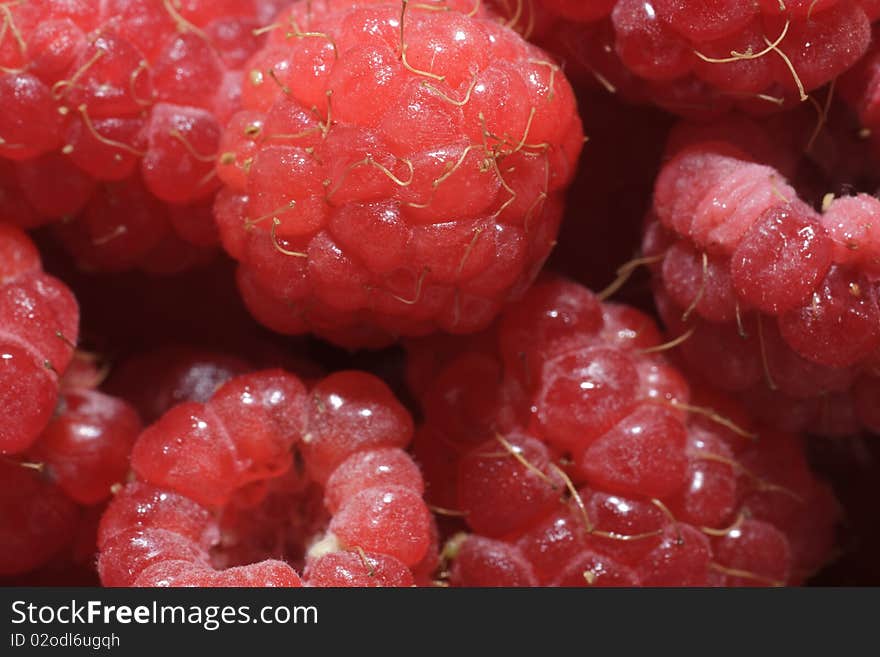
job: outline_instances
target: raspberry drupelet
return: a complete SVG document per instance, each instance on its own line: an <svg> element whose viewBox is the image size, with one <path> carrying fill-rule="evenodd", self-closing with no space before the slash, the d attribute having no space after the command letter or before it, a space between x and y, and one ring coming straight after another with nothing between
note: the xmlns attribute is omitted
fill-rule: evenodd
<svg viewBox="0 0 880 657"><path fill-rule="evenodd" d="M880 16L880 5L874 0L615 0L493 0L498 10L538 43L544 43L567 62L567 73L635 101L651 102L685 116L718 115L735 106L762 115L806 99L807 95L835 78L857 62L868 46L872 22Z"/></svg>
<svg viewBox="0 0 880 657"><path fill-rule="evenodd" d="M253 31L271 20L280 3L276 0L74 0L24 0L4 7L0 56L0 157L5 158L2 187L19 191L12 213L3 218L27 227L63 218L68 223L64 234L87 266L110 269L147 266L153 261L175 257L178 268L189 264L184 254L167 251L204 251L218 243L209 207L219 184L213 168L222 125L238 107L243 64L262 42ZM158 248L162 254L147 254Z"/></svg>
<svg viewBox="0 0 880 657"><path fill-rule="evenodd" d="M21 452L30 446L46 426L55 410L59 391L59 379L70 364L78 337L79 309L75 297L62 282L43 272L39 254L35 246L21 229L0 223L0 407L3 417L0 427L0 455Z"/></svg>
<svg viewBox="0 0 880 657"><path fill-rule="evenodd" d="M224 247L240 264L238 286L255 317L270 328L288 334L312 332L346 346L379 346L399 335L419 335L439 330L462 334L486 327L505 301L529 285L552 248L561 214L562 194L572 175L584 139L572 91L560 68L545 54L469 2L358 2L328 1L295 4L271 25L267 46L250 60L242 95L244 110L233 117L222 139L217 172L226 185L218 196L215 210Z"/></svg>
<svg viewBox="0 0 880 657"><path fill-rule="evenodd" d="M419 470L404 450L412 436L413 420L380 380L356 371L339 372L323 379L308 390L300 379L279 369L235 377L221 386L205 403L187 402L175 406L139 436L130 461L136 477L115 498L100 522L98 570L104 586L301 586L407 586L425 580L437 563L436 535L432 517L422 497L424 484Z"/></svg>
<svg viewBox="0 0 880 657"><path fill-rule="evenodd" d="M803 170L817 167L806 161L824 150L821 137L808 150L814 155L802 157L803 144L756 124L729 121L707 126L681 125L673 134L668 148L669 159L659 173L643 244L644 258L653 268L657 306L671 336L681 336L678 352L690 372L713 385L742 395L756 414L788 429L831 435L856 432L859 426L878 428L876 407L880 397L880 313L877 263L880 251L874 228L880 215L880 202L870 195L854 193L848 181L839 182L819 171L806 176ZM870 169L869 158L834 135L828 135L830 151L842 153L841 161L856 162L856 168ZM826 166L829 174L851 173L833 162ZM838 185L845 195L834 196Z"/></svg>
<svg viewBox="0 0 880 657"><path fill-rule="evenodd" d="M837 508L831 491L810 472L800 439L755 425L737 404L706 389L690 388L684 376L665 360L660 335L651 318L629 307L602 302L587 289L561 279L544 279L502 314L494 329L470 339L426 338L409 342L409 379L425 413L413 449L424 471L429 502L462 519L464 532L450 537L442 554L451 585L674 586L798 584L825 563L833 545Z"/></svg>

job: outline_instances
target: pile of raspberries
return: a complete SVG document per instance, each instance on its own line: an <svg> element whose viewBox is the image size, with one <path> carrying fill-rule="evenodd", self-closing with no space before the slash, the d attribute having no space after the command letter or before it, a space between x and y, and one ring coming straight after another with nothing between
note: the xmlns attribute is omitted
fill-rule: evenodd
<svg viewBox="0 0 880 657"><path fill-rule="evenodd" d="M332 587L741 586L872 585L879 584L880 392L880 0L19 0L0 8L0 585Z"/></svg>

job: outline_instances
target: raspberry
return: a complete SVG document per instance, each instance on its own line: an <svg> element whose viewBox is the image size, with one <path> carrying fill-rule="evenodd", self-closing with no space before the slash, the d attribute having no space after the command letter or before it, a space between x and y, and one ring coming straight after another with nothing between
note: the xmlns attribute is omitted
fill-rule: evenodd
<svg viewBox="0 0 880 657"><path fill-rule="evenodd" d="M409 378L418 397L428 402L415 451L424 464L428 500L463 518L469 534L451 538L445 548L451 585L653 586L677 586L798 584L831 555L837 509L806 462L802 440L792 435L778 434L752 421L732 399L691 388L661 352L669 350L650 318L626 307L603 303L586 289L562 279L546 278L531 288L489 331L468 339L425 338L407 343L411 357ZM458 393L464 384L496 390L475 399ZM478 356L496 367L466 368Z"/></svg>
<svg viewBox="0 0 880 657"><path fill-rule="evenodd" d="M178 224L163 216L180 206L199 215L199 205L208 207L218 186L212 167L223 122L238 108L243 63L261 44L252 31L272 18L280 3L276 0L249 0L237 3L190 2L186 3L133 0L66 2L62 0L30 0L11 6L5 15L7 29L16 36L0 46L0 99L0 156L14 162L9 170L33 208L22 208L5 219L27 226L85 213L89 244L74 249L80 257L90 246L100 252L86 263L93 267L150 266L164 257L145 252L167 242L179 242L177 249L216 246L216 234L194 227L195 217ZM151 197L152 209L114 218L118 229L129 236L117 241L111 230L95 233L94 216L120 193L120 188L134 187ZM126 214L138 205L126 202ZM211 213L201 211L209 227Z"/></svg>
<svg viewBox="0 0 880 657"><path fill-rule="evenodd" d="M0 533L4 538L4 550L0 560L0 572L7 574L22 574L57 564L73 570L91 562L94 558L97 523L96 514L128 474L131 447L140 428L140 421L133 409L124 402L91 389L99 381L93 363L84 358L76 358L60 382L61 392L52 418L37 440L26 452L0 462L4 472L0 496Z"/></svg>
<svg viewBox="0 0 880 657"><path fill-rule="evenodd" d="M498 2L500 12L511 17L522 31L532 34L539 43L546 43L568 63L572 75L635 101L649 101L673 112L689 116L721 115L732 106L761 115L806 99L807 95L835 78L855 64L869 47L871 22L877 18L874 3L861 0L740 2L736 0L620 0L596 3L579 3L560 0L539 0L538 20L515 10L511 3Z"/></svg>
<svg viewBox="0 0 880 657"><path fill-rule="evenodd" d="M31 458L43 463L47 474L67 496L82 505L95 504L107 499L113 486L125 480L128 470L128 458L135 438L141 429L140 420L133 408L123 401L93 390L76 389L62 395L56 417L50 422L29 454Z"/></svg>
<svg viewBox="0 0 880 657"><path fill-rule="evenodd" d="M70 363L78 336L79 312L77 302L66 286L53 277L43 273L39 255L32 243L20 229L0 223L0 363L0 405L4 410L4 421L0 430L0 454L21 452L31 445L50 420L58 398L59 378Z"/></svg>
<svg viewBox="0 0 880 657"><path fill-rule="evenodd" d="M417 468L401 449L409 443L413 422L380 381L360 372L340 372L324 379L308 391L298 378L277 369L234 377L219 387L205 402L186 401L172 408L138 437L130 462L137 477L114 500L100 522L98 568L104 586L298 586L302 582L295 568L304 573L305 584L329 586L410 586L417 571L437 563L433 519L422 498L423 484ZM284 562L266 558L283 554Z"/></svg>
<svg viewBox="0 0 880 657"><path fill-rule="evenodd" d="M651 216L642 247L654 270L658 308L673 335L683 336L678 350L690 370L713 385L742 394L765 420L792 430L839 434L858 427L854 399L867 410L880 342L880 313L874 269L877 256L870 225L880 205L867 194L835 197L833 192L822 196L820 212L799 198L801 186L795 145L750 127L751 138L735 147L730 129L723 123L715 128L682 126L670 142L671 156L657 178ZM870 410L861 412L870 423Z"/></svg>
<svg viewBox="0 0 880 657"><path fill-rule="evenodd" d="M239 285L246 302L257 319L274 330L292 334L310 331L347 346L378 346L401 334L421 334L439 329L461 334L486 327L502 302L528 284L550 251L560 217L561 193L571 177L583 138L571 89L556 64L483 11L467 17L456 3L430 8L415 4L326 2L294 5L278 19L265 48L250 60L242 101L245 109L233 117L223 137L217 172L228 187L218 196L216 212L224 247L240 264Z"/></svg>

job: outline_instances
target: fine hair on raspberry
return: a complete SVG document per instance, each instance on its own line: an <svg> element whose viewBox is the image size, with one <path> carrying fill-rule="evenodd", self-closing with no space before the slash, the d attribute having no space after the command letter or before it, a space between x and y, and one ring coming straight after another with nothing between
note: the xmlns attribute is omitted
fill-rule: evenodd
<svg viewBox="0 0 880 657"><path fill-rule="evenodd" d="M240 264L238 285L255 318L276 331L291 334L312 332L348 347L381 346L399 335L417 335L439 330L465 334L487 326L504 302L529 284L551 250L560 219L562 194L572 175L584 139L573 93L558 63L470 2L353 2L327 0L295 4L267 27L267 45L249 61L242 95L243 111L233 116L222 138L217 174L226 184L215 205L223 246Z"/></svg>

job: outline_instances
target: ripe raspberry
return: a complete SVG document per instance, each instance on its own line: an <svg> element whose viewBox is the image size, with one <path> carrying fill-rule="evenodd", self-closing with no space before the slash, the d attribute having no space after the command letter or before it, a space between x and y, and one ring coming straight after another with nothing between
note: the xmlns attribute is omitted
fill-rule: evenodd
<svg viewBox="0 0 880 657"><path fill-rule="evenodd" d="M551 249L560 217L562 191L571 178L583 138L570 87L556 64L487 14L465 15L454 1L425 8L425 4L329 1L295 5L278 19L265 48L250 61L243 96L244 110L233 117L223 137L217 172L227 186L217 198L216 212L224 247L240 263L239 286L250 309L261 322L282 334L313 332L347 346L380 345L401 334L421 334L439 329L464 334L487 326L503 301L529 284Z"/></svg>
<svg viewBox="0 0 880 657"><path fill-rule="evenodd" d="M539 43L546 43L569 64L572 75L633 100L650 102L682 115L719 115L733 106L762 115L805 99L808 94L840 75L859 60L869 46L871 22L879 17L876 2L856 0L798 0L747 2L732 0L612 0L595 3L566 0L538 0L536 16L508 10L506 14ZM504 14L504 7L517 4L497 2Z"/></svg>
<svg viewBox="0 0 880 657"><path fill-rule="evenodd" d="M379 380L358 372L341 372L325 378L309 392L298 378L276 369L227 380L205 403L185 402L174 407L139 436L130 461L137 478L116 497L101 521L98 567L104 585L167 586L277 585L300 586L299 569L311 585L411 585L415 573L437 560L432 516L422 500L423 483L416 467L402 449L411 440L412 420ZM283 554L285 561L265 559Z"/></svg>
<svg viewBox="0 0 880 657"><path fill-rule="evenodd" d="M52 419L33 445L25 453L0 461L4 473L0 487L0 533L3 537L4 550L0 550L0 574L21 574L56 563L71 568L78 567L93 561L96 548L97 512L128 473L131 448L140 429L140 422L134 409L124 402L93 390L98 381L91 364L77 358L61 380L61 394Z"/></svg>
<svg viewBox="0 0 880 657"><path fill-rule="evenodd" d="M712 385L743 394L757 413L777 426L830 434L848 433L860 423L870 424L880 344L880 311L875 263L880 253L871 232L871 223L880 213L880 203L866 194L839 196L814 194L811 184L802 184L804 163L792 155L801 151L752 128L750 140L733 142L730 128L681 127L670 143L671 156L657 177L652 213L643 244L644 255L653 262L658 308L672 335L683 337L679 352L690 370ZM820 212L802 201L799 190L822 199Z"/></svg>
<svg viewBox="0 0 880 657"><path fill-rule="evenodd" d="M0 428L0 454L16 453L27 449L45 427L54 412L58 397L59 379L70 363L78 336L79 312L77 302L67 287L55 278L43 273L39 255L34 245L20 229L0 223L0 408L4 408L4 419Z"/></svg>
<svg viewBox="0 0 880 657"><path fill-rule="evenodd" d="M410 379L424 409L425 425L415 453L424 463L428 500L462 516L471 535L447 542L450 583L457 585L522 585L531 582L559 586L701 586L713 584L797 584L824 564L831 552L836 511L828 489L810 472L800 439L753 425L732 400L690 387L659 352L666 350L650 317L625 307L602 303L588 290L560 279L544 279L507 310L491 331L451 345L448 339L427 338L410 342ZM464 390L481 388L495 392L471 399ZM479 356L484 367L472 367Z"/></svg>
<svg viewBox="0 0 880 657"><path fill-rule="evenodd" d="M217 245L207 209L218 186L213 165L222 125L238 107L243 63L261 44L253 29L269 22L280 4L279 0L245 0L241 2L126 0L101 1L28 0L10 5L3 14L8 36L0 45L0 106L0 156L14 162L2 172L14 180L2 184L17 188L32 207L17 205L5 219L27 226L84 213L78 232L86 243L76 246L77 255L96 267L140 266L167 259L171 242L178 250ZM146 208L139 208L130 195L151 196ZM123 215L110 219L103 215L113 206L124 208ZM177 254L177 268L187 262ZM158 248L165 254L146 254Z"/></svg>

